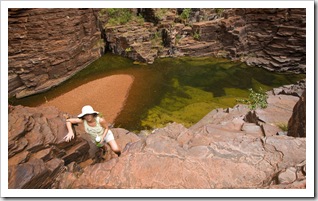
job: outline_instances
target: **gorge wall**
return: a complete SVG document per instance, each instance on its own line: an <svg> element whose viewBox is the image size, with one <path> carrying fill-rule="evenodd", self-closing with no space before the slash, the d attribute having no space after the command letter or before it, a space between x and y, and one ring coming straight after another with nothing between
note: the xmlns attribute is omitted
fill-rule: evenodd
<svg viewBox="0 0 318 201"><path fill-rule="evenodd" d="M41 92L59 84L101 56L101 49L102 45L101 34L97 17L98 12L93 9L9 9L8 26L8 50L9 70L8 68L9 97L12 96L22 97Z"/></svg>
<svg viewBox="0 0 318 201"><path fill-rule="evenodd" d="M19 98L41 92L61 83L102 55L105 48L113 53L127 57L136 61L152 64L156 58L163 57L198 56L205 56L224 57L245 62L249 65L262 67L274 71L284 72L305 73L306 47L306 10L297 8L261 9L191 9L187 18L181 17L184 9L130 9L134 15L142 16L145 22L130 22L125 25L111 26L107 24L110 20L107 16L103 16L99 9L9 9L9 90L9 97L14 96Z"/></svg>
<svg viewBox="0 0 318 201"><path fill-rule="evenodd" d="M86 137L85 133L80 126L76 128L76 138L68 144L63 139L67 131L65 125L66 113L53 107L42 107L32 108L20 106L9 106L8 143L8 183L10 189L33 188L192 188L306 188L306 137L306 131L298 129L305 124L304 118L292 111L305 111L305 94L302 89L296 94L304 94L300 99L287 93L288 88L271 90L268 108L251 113L245 105L238 105L233 108L212 110L205 118L190 128L174 123L155 130L150 135L136 134L121 128L113 128L116 140L123 149L123 155L118 158L109 151L105 154L105 161L96 155L99 151ZM152 63L156 57L176 56L217 56L244 61L251 65L257 65L276 71L305 72L305 9L229 9L220 13L215 10L203 9L193 9L187 22L183 23L176 15L182 11L177 9L170 11L161 19L154 16L155 9L135 11L147 15L147 22L142 25L136 24L109 27L105 27L105 34L107 45L112 52L143 62ZM99 28L96 9L9 9L9 94L21 97L42 91L60 83L99 57L104 46L100 38L103 32ZM299 125L293 129L297 134L290 136L278 126L289 121ZM192 27L188 24L192 20Z"/></svg>
<svg viewBox="0 0 318 201"><path fill-rule="evenodd" d="M112 52L118 54L143 62L150 63L154 62L154 58L171 56L175 57L182 56L206 56L225 57L234 60L239 60L245 62L249 65L262 67L272 71L303 73L305 72L306 49L306 9L245 9L239 8L237 9L191 9L189 17L185 19L180 17L181 9L170 9L164 14L164 18L158 14L158 9L142 9L138 12L149 22L141 25L137 23L133 24L116 26L105 26L107 41Z"/></svg>

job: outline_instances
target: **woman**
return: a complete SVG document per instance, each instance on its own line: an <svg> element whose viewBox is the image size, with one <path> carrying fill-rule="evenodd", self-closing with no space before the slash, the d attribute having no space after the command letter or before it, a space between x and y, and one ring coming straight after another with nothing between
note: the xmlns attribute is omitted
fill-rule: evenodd
<svg viewBox="0 0 318 201"><path fill-rule="evenodd" d="M109 128L104 118L98 116L99 112L95 111L94 110L90 105L87 105L82 108L82 113L78 115L78 118L70 118L66 120L66 124L68 131L68 133L63 139L68 142L74 138L74 133L72 128L72 124L74 124L83 123L84 125L85 130L90 136L95 143L103 145L105 150L106 150L106 143L108 143L113 151L119 156L120 156L121 152L115 140L112 132Z"/></svg>

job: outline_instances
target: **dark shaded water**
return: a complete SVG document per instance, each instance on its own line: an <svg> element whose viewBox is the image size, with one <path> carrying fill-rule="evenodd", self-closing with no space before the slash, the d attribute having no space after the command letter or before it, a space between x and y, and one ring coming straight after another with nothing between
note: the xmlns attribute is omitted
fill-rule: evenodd
<svg viewBox="0 0 318 201"><path fill-rule="evenodd" d="M248 89L251 88L256 91L261 87L265 90L269 90L276 87L287 84L295 83L299 80L305 78L304 74L300 75L290 74L281 74L270 72L264 69L255 67L249 67L242 63L216 58L191 58L187 57L179 58L166 58L156 60L154 64L150 65L135 65L132 60L115 55L107 54L102 57L61 85L47 92L29 97L20 100L10 99L9 103L15 105L19 104L29 106L37 106L77 87L92 80L111 75L122 74L128 74L134 76L135 80L131 89L126 103L123 110L114 122L116 127L122 127L131 131L161 127L170 122L176 122L184 124L186 126L191 126L212 110L216 108L223 108L232 107L237 104L236 99L247 98L249 94Z"/></svg>

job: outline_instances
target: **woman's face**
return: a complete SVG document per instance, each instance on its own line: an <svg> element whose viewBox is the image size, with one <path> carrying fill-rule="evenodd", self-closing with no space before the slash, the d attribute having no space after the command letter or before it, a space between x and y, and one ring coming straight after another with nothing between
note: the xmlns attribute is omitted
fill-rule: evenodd
<svg viewBox="0 0 318 201"><path fill-rule="evenodd" d="M84 114L84 118L86 121L90 121L89 122L93 120L94 118L93 114L86 114L85 116Z"/></svg>

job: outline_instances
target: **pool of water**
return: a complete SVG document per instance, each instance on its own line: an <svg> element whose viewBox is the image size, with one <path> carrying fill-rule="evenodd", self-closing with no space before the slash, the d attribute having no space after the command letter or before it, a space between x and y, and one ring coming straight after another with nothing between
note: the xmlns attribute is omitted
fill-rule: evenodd
<svg viewBox="0 0 318 201"><path fill-rule="evenodd" d="M135 64L132 60L115 55L110 54L106 54L70 79L62 84L44 93L17 100L18 99L9 99L9 103L15 105L19 104L29 106L37 106L90 81L107 76L119 74L126 74L134 76L134 82L130 90L127 100L123 109L114 122L116 127L121 127L133 131L138 131L144 129L151 129L165 126L168 122L178 122L188 127L197 122L209 112L216 108L223 108L232 107L237 104L237 99L243 99L248 97L249 93L248 89L253 88L256 92L260 87L266 91L278 86L294 83L306 77L304 74L297 75L293 74L288 74L274 73L258 67L248 67L243 63L230 61L225 59L207 57L203 58L192 58L188 57L176 58L166 58L158 59L151 65L145 65Z"/></svg>

